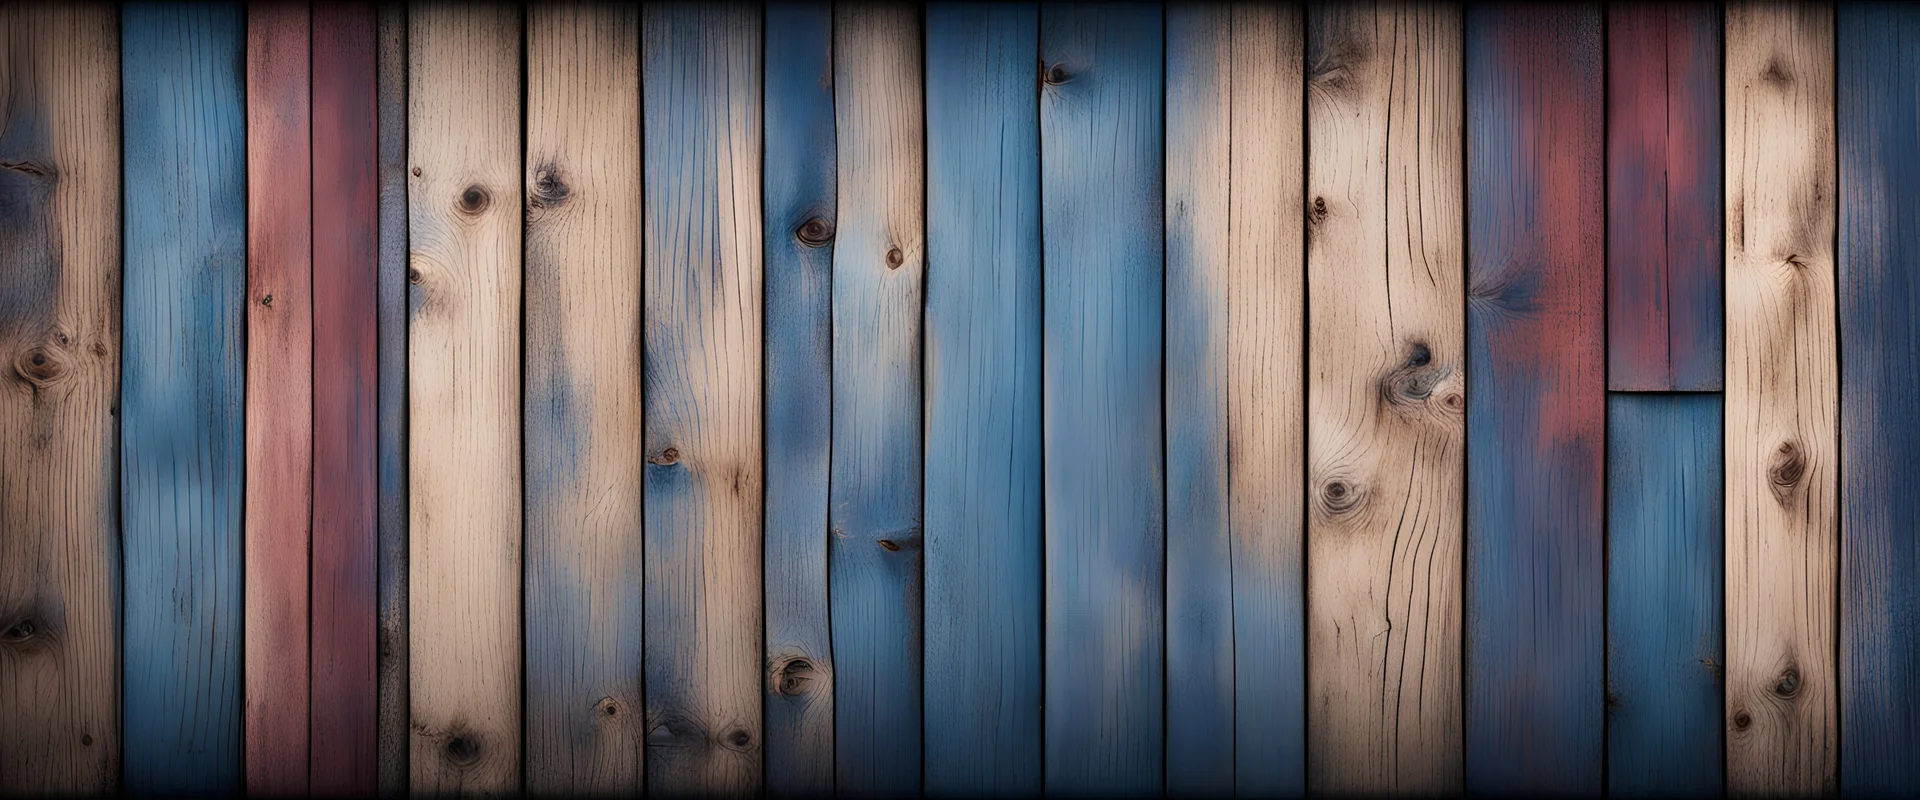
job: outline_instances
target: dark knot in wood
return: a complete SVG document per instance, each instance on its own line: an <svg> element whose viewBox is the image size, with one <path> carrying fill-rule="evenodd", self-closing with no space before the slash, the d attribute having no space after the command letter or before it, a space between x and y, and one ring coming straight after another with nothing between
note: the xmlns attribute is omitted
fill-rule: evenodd
<svg viewBox="0 0 1920 800"><path fill-rule="evenodd" d="M1309 217L1309 221L1314 224L1318 224L1324 221L1327 217L1329 213L1324 197L1315 197L1312 202Z"/></svg>
<svg viewBox="0 0 1920 800"><path fill-rule="evenodd" d="M889 249L886 255L886 261L887 265L890 270L897 270L904 264L905 260L903 251L899 247L894 247Z"/></svg>
<svg viewBox="0 0 1920 800"><path fill-rule="evenodd" d="M479 761L481 750L478 741L466 735L455 735L448 740L443 750L446 760L453 765L462 767L471 766Z"/></svg>
<svg viewBox="0 0 1920 800"><path fill-rule="evenodd" d="M536 168L533 191L529 203L534 209L544 209L558 207L568 200L571 190L569 185L564 181L561 170L557 165L549 163Z"/></svg>
<svg viewBox="0 0 1920 800"><path fill-rule="evenodd" d="M457 201L457 205L460 211L468 215L479 215L489 208L491 202L490 193L482 186L475 184L464 188Z"/></svg>
<svg viewBox="0 0 1920 800"><path fill-rule="evenodd" d="M820 217L814 217L807 220L795 229L794 235L799 242L806 247L815 248L824 246L831 241L834 233L832 223Z"/></svg>
<svg viewBox="0 0 1920 800"><path fill-rule="evenodd" d="M1735 729L1738 731L1744 731L1750 728L1752 724L1752 719L1750 714L1744 710L1740 710L1735 713L1732 720Z"/></svg>
<svg viewBox="0 0 1920 800"><path fill-rule="evenodd" d="M14 363L15 371L20 378L37 389L52 385L60 379L64 371L57 355L53 352L41 347L35 347L22 354Z"/></svg>
<svg viewBox="0 0 1920 800"><path fill-rule="evenodd" d="M1341 516L1352 512L1360 506L1364 498L1364 490L1359 486L1350 482L1346 479L1336 477L1323 483L1318 494L1321 508L1328 516Z"/></svg>
<svg viewBox="0 0 1920 800"><path fill-rule="evenodd" d="M796 658L789 661L781 668L778 678L778 690L782 695L797 696L807 692L815 675L813 666L809 660L802 658Z"/></svg>
<svg viewBox="0 0 1920 800"><path fill-rule="evenodd" d="M38 627L32 619L22 619L0 634L0 639L9 642L22 642L32 638L38 633Z"/></svg>
<svg viewBox="0 0 1920 800"><path fill-rule="evenodd" d="M676 464L681 458L681 453L674 447L667 447L654 456L650 461L656 465L665 466Z"/></svg>
<svg viewBox="0 0 1920 800"><path fill-rule="evenodd" d="M1062 85L1071 80L1071 75L1062 62L1057 62L1049 66L1042 62L1041 77L1044 84L1055 86Z"/></svg>
<svg viewBox="0 0 1920 800"><path fill-rule="evenodd" d="M1796 442L1788 441L1780 444L1775 450L1768 468L1771 489L1777 501L1783 504L1789 503L1794 492L1804 479L1807 467L1805 455Z"/></svg>
<svg viewBox="0 0 1920 800"><path fill-rule="evenodd" d="M1796 666L1789 665L1778 677L1773 687L1773 693L1780 698L1789 699L1796 697L1802 685L1801 678Z"/></svg>
<svg viewBox="0 0 1920 800"><path fill-rule="evenodd" d="M734 729L727 734L724 739L727 745L736 750L743 750L749 747L752 742L752 737L750 733L743 729Z"/></svg>

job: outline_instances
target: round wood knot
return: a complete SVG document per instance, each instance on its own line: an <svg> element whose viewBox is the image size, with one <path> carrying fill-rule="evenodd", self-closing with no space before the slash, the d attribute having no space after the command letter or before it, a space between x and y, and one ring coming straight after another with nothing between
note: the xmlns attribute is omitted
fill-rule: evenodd
<svg viewBox="0 0 1920 800"><path fill-rule="evenodd" d="M410 285L420 285L423 281L423 274L417 269L413 268L409 268L407 272L407 279Z"/></svg>
<svg viewBox="0 0 1920 800"><path fill-rule="evenodd" d="M93 743L93 739L90 734L84 734L81 738L81 742L83 746L91 746Z"/></svg>
<svg viewBox="0 0 1920 800"><path fill-rule="evenodd" d="M23 642L32 638L39 632L38 627L32 619L24 619L17 622L0 633L0 639L9 642Z"/></svg>
<svg viewBox="0 0 1920 800"><path fill-rule="evenodd" d="M1338 516L1350 513L1359 507L1363 501L1364 489L1344 478L1336 477L1323 483L1318 494L1320 505L1323 511L1330 516Z"/></svg>
<svg viewBox="0 0 1920 800"><path fill-rule="evenodd" d="M737 750L746 750L753 742L751 733L744 729L737 728L724 735L723 740L728 747Z"/></svg>
<svg viewBox="0 0 1920 800"><path fill-rule="evenodd" d="M473 765L479 761L481 749L478 741L466 735L457 735L449 738L443 749L443 753L447 761L456 766L464 767Z"/></svg>
<svg viewBox="0 0 1920 800"><path fill-rule="evenodd" d="M656 465L665 466L673 465L679 462L681 458L681 453L674 447L667 447L655 455L650 461Z"/></svg>
<svg viewBox="0 0 1920 800"><path fill-rule="evenodd" d="M475 184L467 187L462 191L457 200L457 206L461 212L470 215L479 215L490 206L491 200L489 192L482 186Z"/></svg>
<svg viewBox="0 0 1920 800"><path fill-rule="evenodd" d="M1732 719L1733 725L1736 731L1746 731L1752 726L1752 718L1750 714L1743 709L1736 712Z"/></svg>
<svg viewBox="0 0 1920 800"><path fill-rule="evenodd" d="M550 163L542 165L536 169L533 190L529 203L533 208L540 209L556 207L566 202L570 195L571 189L563 179L560 167Z"/></svg>
<svg viewBox="0 0 1920 800"><path fill-rule="evenodd" d="M891 270L898 270L905 262L904 252L899 247L893 247L888 250L885 257L887 266Z"/></svg>
<svg viewBox="0 0 1920 800"><path fill-rule="evenodd" d="M1448 371L1434 366L1432 353L1429 346L1423 342L1414 341L1409 343L1401 364L1387 374L1381 384L1380 390L1384 400L1390 405L1406 407L1417 407L1427 402ZM1449 410L1457 410L1457 406L1449 406ZM1441 403L1446 404L1444 397Z"/></svg>
<svg viewBox="0 0 1920 800"><path fill-rule="evenodd" d="M833 226L829 221L817 216L807 220L795 229L794 235L799 242L806 247L815 248L824 246L830 242L834 233Z"/></svg>
<svg viewBox="0 0 1920 800"><path fill-rule="evenodd" d="M411 169L411 174L416 177L420 177L422 174L422 169L417 166Z"/></svg>
<svg viewBox="0 0 1920 800"><path fill-rule="evenodd" d="M264 296L261 301L262 305L265 307L271 308L273 304L274 296L269 293Z"/></svg>
<svg viewBox="0 0 1920 800"><path fill-rule="evenodd" d="M1041 73L1042 80L1045 84L1055 86L1062 85L1068 82L1072 77L1063 62L1057 62L1049 66L1043 63Z"/></svg>
<svg viewBox="0 0 1920 800"><path fill-rule="evenodd" d="M1789 665L1777 678L1772 688L1773 693L1777 696L1784 699L1791 699L1797 696L1802 686L1801 677L1795 666Z"/></svg>
<svg viewBox="0 0 1920 800"><path fill-rule="evenodd" d="M41 347L36 347L27 351L15 360L14 367L17 374L21 379L37 388L47 387L58 381L64 371L56 353Z"/></svg>
<svg viewBox="0 0 1920 800"><path fill-rule="evenodd" d="M606 717L615 717L620 713L619 704L612 697L604 697L596 704L599 715Z"/></svg>
<svg viewBox="0 0 1920 800"><path fill-rule="evenodd" d="M1785 504L1804 478L1807 466L1805 455L1796 442L1786 441L1777 446L1771 458L1768 473L1772 491L1778 501Z"/></svg>
<svg viewBox="0 0 1920 800"><path fill-rule="evenodd" d="M1761 78L1768 83L1777 86L1785 86L1792 83L1793 79L1792 71L1780 54L1775 53L1770 56L1761 73Z"/></svg>
<svg viewBox="0 0 1920 800"><path fill-rule="evenodd" d="M1323 197L1316 197L1313 199L1309 216L1310 222L1317 224L1325 220L1329 213L1326 202Z"/></svg>
<svg viewBox="0 0 1920 800"><path fill-rule="evenodd" d="M808 659L796 658L789 661L780 669L778 677L778 690L782 695L796 696L807 693L815 676L814 667Z"/></svg>

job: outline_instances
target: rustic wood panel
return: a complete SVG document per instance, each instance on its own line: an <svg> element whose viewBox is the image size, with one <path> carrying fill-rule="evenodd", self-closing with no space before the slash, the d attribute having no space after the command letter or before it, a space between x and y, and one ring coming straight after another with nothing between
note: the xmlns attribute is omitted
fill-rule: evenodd
<svg viewBox="0 0 1920 800"><path fill-rule="evenodd" d="M834 49L838 203L833 270L833 405L830 504L830 594L835 673L835 761L838 792L854 796L915 794L921 787L922 619L922 443L921 340L925 180L921 23L917 8L903 5L839 6L835 12Z"/></svg>
<svg viewBox="0 0 1920 800"><path fill-rule="evenodd" d="M755 6L681 4L646 8L642 28L645 315L645 600L646 780L650 790L663 793L752 794L762 789L761 682L762 365L761 142L761 13Z"/></svg>
<svg viewBox="0 0 1920 800"><path fill-rule="evenodd" d="M1034 66L1038 51L1038 4L970 5L937 2L926 9L927 226L926 387L926 571L925 780L928 795L1035 795L1041 790L1042 574L1041 306L1038 87Z"/></svg>
<svg viewBox="0 0 1920 800"><path fill-rule="evenodd" d="M1735 794L1831 792L1835 787L1838 735L1836 669L1837 476L1834 240L1836 221L1833 16L1831 7L1739 3L1726 8L1727 204L1726 544L1728 684L1726 688L1728 792Z"/></svg>
<svg viewBox="0 0 1920 800"><path fill-rule="evenodd" d="M828 590L828 506L831 440L832 338L832 268L836 186L831 4L824 2L772 2L765 6L764 189L766 466L764 588L765 606L765 786L770 795L809 797L831 794L834 786L833 679Z"/></svg>
<svg viewBox="0 0 1920 800"><path fill-rule="evenodd" d="M407 377L409 298L409 251L407 185L407 7L398 3L380 3L377 14L377 104L379 195L377 378L378 476L377 715L378 793L387 799L406 795L409 784L410 701L408 695L408 562Z"/></svg>
<svg viewBox="0 0 1920 800"><path fill-rule="evenodd" d="M1602 784L1604 677L1603 538L1604 370L1602 25L1597 4L1474 6L1467 9L1465 35L1469 230L1467 327L1468 401L1465 781L1469 791L1493 793L1599 793Z"/></svg>
<svg viewBox="0 0 1920 800"><path fill-rule="evenodd" d="M1309 606L1313 611L1308 693L1312 788L1331 793L1449 794L1461 791L1461 573L1466 374L1464 334L1462 15L1455 5L1365 7L1328 4L1311 10L1308 42L1310 159L1308 170L1309 364Z"/></svg>
<svg viewBox="0 0 1920 800"><path fill-rule="evenodd" d="M134 793L229 794L242 789L242 556L247 215L244 77L246 32L241 5L135 4L122 8L125 275L121 415L121 497L124 557L124 790Z"/></svg>
<svg viewBox="0 0 1920 800"><path fill-rule="evenodd" d="M521 249L521 9L505 5L422 6L411 8L409 84L410 380L409 422L411 788L420 793L506 793L521 789L522 608Z"/></svg>
<svg viewBox="0 0 1920 800"><path fill-rule="evenodd" d="M643 626L642 447L640 198L639 11L634 7L555 4L528 7L525 267L526 615L527 791L548 794L635 795L642 790L645 727L642 688Z"/></svg>
<svg viewBox="0 0 1920 800"><path fill-rule="evenodd" d="M0 276L0 352L8 364L0 388L0 721L0 795L110 794L120 781L119 637L120 533L113 416L118 396L121 311L120 49L116 9L99 3L0 8Z"/></svg>
<svg viewBox="0 0 1920 800"><path fill-rule="evenodd" d="M1722 694L1724 594L1722 474L1723 470L1722 399L1718 394L1614 395L1608 399L1608 600L1607 757L1609 793L1632 796L1714 796L1723 792Z"/></svg>
<svg viewBox="0 0 1920 800"><path fill-rule="evenodd" d="M1043 416L1046 478L1045 781L1048 792L1113 795L1158 793L1163 789L1164 491L1162 421L1163 271L1163 24L1159 5L1045 5L1041 25L1041 103L1043 264Z"/></svg>
<svg viewBox="0 0 1920 800"><path fill-rule="evenodd" d="M1607 47L1607 252L1609 389L1631 391L1718 390L1722 387L1723 335L1722 152L1721 15L1717 3L1629 4L1609 5Z"/></svg>

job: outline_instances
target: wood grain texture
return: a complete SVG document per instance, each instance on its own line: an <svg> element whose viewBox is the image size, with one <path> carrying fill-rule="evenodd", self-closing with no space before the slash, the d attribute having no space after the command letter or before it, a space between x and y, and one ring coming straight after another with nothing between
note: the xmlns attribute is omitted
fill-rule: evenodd
<svg viewBox="0 0 1920 800"><path fill-rule="evenodd" d="M304 3L264 0L248 4L246 73L247 201L246 413L245 594L246 787L250 793L273 795L302 793L308 788L310 596L309 584L314 472L313 301L311 35L309 10Z"/></svg>
<svg viewBox="0 0 1920 800"><path fill-rule="evenodd" d="M1327 6L1310 10L1308 44L1310 158L1308 184L1309 354L1308 603L1312 610L1309 677L1310 781L1315 792L1447 794L1462 791L1461 696L1462 523L1465 423L1463 181L1462 14L1452 5Z"/></svg>
<svg viewBox="0 0 1920 800"><path fill-rule="evenodd" d="M121 310L121 201L119 33L116 9L99 3L0 7L0 277L0 356L6 363L0 385L0 721L0 796L114 793L120 782L119 626L120 546L114 417L118 395Z"/></svg>
<svg viewBox="0 0 1920 800"><path fill-rule="evenodd" d="M1620 3L1609 6L1607 46L1607 260L1609 389L1626 391L1717 390L1722 388L1723 344L1723 275L1721 17L1717 3L1687 2L1661 5Z"/></svg>
<svg viewBox="0 0 1920 800"><path fill-rule="evenodd" d="M838 205L833 266L833 378L829 569L834 662L836 787L840 794L858 796L913 794L920 790L922 755L922 393L921 334L924 263L925 148L921 24L916 6L897 5L842 5L835 8L834 48Z"/></svg>
<svg viewBox="0 0 1920 800"><path fill-rule="evenodd" d="M761 684L762 446L761 12L752 6L676 4L646 8L641 33L644 140L645 387L645 598L646 778L649 791L670 794L755 794L762 788Z"/></svg>
<svg viewBox="0 0 1920 800"><path fill-rule="evenodd" d="M124 790L134 793L229 794L242 789L242 558L247 215L244 77L246 44L243 8L237 4L134 4L122 8L125 281L121 411L121 498L124 557Z"/></svg>
<svg viewBox="0 0 1920 800"><path fill-rule="evenodd" d="M642 482L641 287L641 205L638 10L632 7L554 4L528 7L525 289L526 592L526 790L535 794L636 795L643 789L644 702L641 688L643 633Z"/></svg>
<svg viewBox="0 0 1920 800"><path fill-rule="evenodd" d="M1912 312L1920 306L1920 247L1912 233L1920 212L1920 133L1914 122L1920 107L1920 11L1907 7L1851 3L1839 6L1836 32L1840 190L1839 269L1842 576L1840 651L1841 788L1851 796L1900 796L1920 786L1920 691L1920 543L1911 533L1920 527L1912 490L1920 472L1911 455L1920 445L1920 355L1912 345L1920 336Z"/></svg>
<svg viewBox="0 0 1920 800"><path fill-rule="evenodd" d="M764 589L765 607L765 788L772 795L810 797L831 794L834 786L833 679L828 588L828 506L831 441L832 340L832 266L837 173L834 119L831 4L824 2L775 2L765 5L763 201L764 205L766 462Z"/></svg>
<svg viewBox="0 0 1920 800"><path fill-rule="evenodd" d="M1603 65L1601 13L1598 5L1474 5L1465 13L1468 207L1468 399L1465 782L1471 792L1597 794L1602 786L1604 680L1603 461L1604 456Z"/></svg>
<svg viewBox="0 0 1920 800"><path fill-rule="evenodd" d="M1704 394L1647 395L1615 394L1608 398L1608 678L1607 757L1609 793L1631 796L1715 796L1723 792L1722 680L1724 657L1723 510L1721 476L1723 470L1722 397Z"/></svg>
<svg viewBox="0 0 1920 800"><path fill-rule="evenodd" d="M1163 10L1157 5L1086 5L1043 6L1040 41L1044 81L1040 101L1043 249L1043 404L1046 542L1045 701L1045 782L1048 793L1103 795L1156 794L1163 790L1164 562L1165 498L1162 427L1163 267Z"/></svg>
<svg viewBox="0 0 1920 800"><path fill-rule="evenodd" d="M312 12L313 452L309 785L315 794L366 796L376 790L378 498L377 336L379 246L376 13L371 2L314 4Z"/></svg>
<svg viewBox="0 0 1920 800"><path fill-rule="evenodd" d="M1727 787L1730 794L1831 793L1835 788L1838 736L1836 668L1837 476L1837 386L1834 249L1836 202L1834 103L1834 19L1831 7L1736 3L1726 8L1726 281L1727 303L1726 413L1727 745Z"/></svg>
<svg viewBox="0 0 1920 800"><path fill-rule="evenodd" d="M409 87L410 366L409 427L411 788L416 793L497 794L521 790L522 675L521 228L521 10L513 5L416 6L411 9Z"/></svg>
<svg viewBox="0 0 1920 800"><path fill-rule="evenodd" d="M408 692L408 560L407 381L409 290L408 184L407 7L399 3L380 3L377 14L377 106L379 190L379 243L377 287L378 566L377 613L377 788L381 798L406 796L409 787L410 711Z"/></svg>
<svg viewBox="0 0 1920 800"><path fill-rule="evenodd" d="M1037 4L971 5L936 3L926 8L927 227L925 470L926 589L924 706L925 788L930 796L1035 795L1041 790L1042 572L1041 307L1038 88L1035 72L1039 21Z"/></svg>

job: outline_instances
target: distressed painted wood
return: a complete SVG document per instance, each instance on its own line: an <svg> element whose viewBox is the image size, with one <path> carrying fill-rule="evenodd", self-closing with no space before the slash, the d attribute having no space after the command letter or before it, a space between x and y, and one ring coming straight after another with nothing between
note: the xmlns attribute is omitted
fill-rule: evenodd
<svg viewBox="0 0 1920 800"><path fill-rule="evenodd" d="M1723 333L1722 152L1721 14L1717 3L1687 2L1660 5L1621 3L1608 6L1607 119L1607 260L1609 389L1631 391L1716 390L1722 389Z"/></svg>
<svg viewBox="0 0 1920 800"><path fill-rule="evenodd" d="M1306 219L1311 353L1308 364L1308 606L1312 611L1309 676L1310 784L1315 791L1339 794L1453 794L1462 791L1461 705L1462 513L1467 378L1464 354L1464 287L1462 11L1452 4L1369 8L1328 3L1309 10L1309 157Z"/></svg>
<svg viewBox="0 0 1920 800"><path fill-rule="evenodd" d="M1723 792L1722 702L1724 591L1722 474L1723 468L1722 399L1718 394L1613 395L1608 398L1608 600L1607 757L1609 793L1628 796L1717 796Z"/></svg>
<svg viewBox="0 0 1920 800"><path fill-rule="evenodd" d="M1726 268L1727 316L1725 477L1728 683L1726 687L1727 783L1729 794L1831 793L1835 788L1838 737L1836 668L1837 478L1837 389L1834 242L1836 219L1833 16L1831 7L1739 3L1726 8Z"/></svg>
<svg viewBox="0 0 1920 800"><path fill-rule="evenodd" d="M764 572L765 624L765 789L772 795L807 797L831 794L834 786L833 679L828 590L828 506L831 439L832 344L832 265L837 176L834 119L831 4L823 2L771 2L765 6L764 154L763 159L766 423Z"/></svg>
<svg viewBox="0 0 1920 800"><path fill-rule="evenodd" d="M925 149L921 23L916 6L842 6L835 11L834 48L838 205L833 263L833 370L830 505L830 586L834 683L836 787L841 795L864 796L913 794L922 788L922 394L921 333L924 262Z"/></svg>
<svg viewBox="0 0 1920 800"><path fill-rule="evenodd" d="M410 326L409 398L410 784L415 793L480 794L520 791L522 756L522 538L521 315L522 311L521 92L521 9L502 5L438 6L413 6L409 28L409 140Z"/></svg>
<svg viewBox="0 0 1920 800"><path fill-rule="evenodd" d="M124 557L123 636L124 790L134 793L228 794L242 790L243 504L247 214L244 76L246 35L242 6L235 4L132 4L121 9L125 275L121 415L120 495Z"/></svg>
<svg viewBox="0 0 1920 800"><path fill-rule="evenodd" d="M409 773L408 564L407 378L409 299L407 276L409 268L407 114L407 7L397 3L380 3L377 13L377 104L379 192L378 204L377 351L378 564L377 587L377 788L381 798L406 796L410 781Z"/></svg>
<svg viewBox="0 0 1920 800"><path fill-rule="evenodd" d="M1920 106L1920 12L1908 7L1850 3L1839 7L1836 31L1840 189L1839 270L1841 470L1842 579L1840 649L1840 789L1852 796L1900 796L1920 788L1920 691L1920 546L1913 533L1920 525L1912 490L1920 474L1911 456L1920 446L1916 397L1920 395L1920 356L1912 346L1920 332L1911 318L1920 304L1920 247L1912 233L1920 214L1920 129L1914 125Z"/></svg>
<svg viewBox="0 0 1920 800"><path fill-rule="evenodd" d="M119 380L121 300L120 50L117 9L99 3L0 7L0 277L0 356L6 363L0 383L0 721L0 795L110 794L120 782L120 532L114 420Z"/></svg>
<svg viewBox="0 0 1920 800"><path fill-rule="evenodd" d="M378 341L379 191L376 11L371 2L315 4L312 11L312 265L313 453L309 783L314 794L366 796L376 790L378 499Z"/></svg>
<svg viewBox="0 0 1920 800"><path fill-rule="evenodd" d="M526 789L531 793L563 795L636 795L641 792L646 727L641 683L643 654L642 455L640 169L639 10L633 7L555 4L528 7L525 283L526 591Z"/></svg>
<svg viewBox="0 0 1920 800"><path fill-rule="evenodd" d="M1475 5L1465 11L1468 209L1468 399L1465 784L1471 792L1597 794L1602 788L1604 679L1603 530L1604 391L1603 65L1601 10L1597 5Z"/></svg>
<svg viewBox="0 0 1920 800"><path fill-rule="evenodd" d="M1043 405L1046 542L1044 783L1049 794L1158 794L1163 788L1164 486L1162 424L1163 270L1163 24L1158 5L1048 5L1042 8L1040 116L1043 212Z"/></svg>
<svg viewBox="0 0 1920 800"><path fill-rule="evenodd" d="M747 5L648 6L642 24L645 315L645 598L646 782L655 793L754 794L762 788L761 684L762 404L761 12Z"/></svg>
<svg viewBox="0 0 1920 800"><path fill-rule="evenodd" d="M924 703L925 789L930 796L1035 795L1041 790L1042 593L1041 282L1037 52L1039 16L1037 4L971 5L936 3L926 8L927 254L925 444L926 613Z"/></svg>

